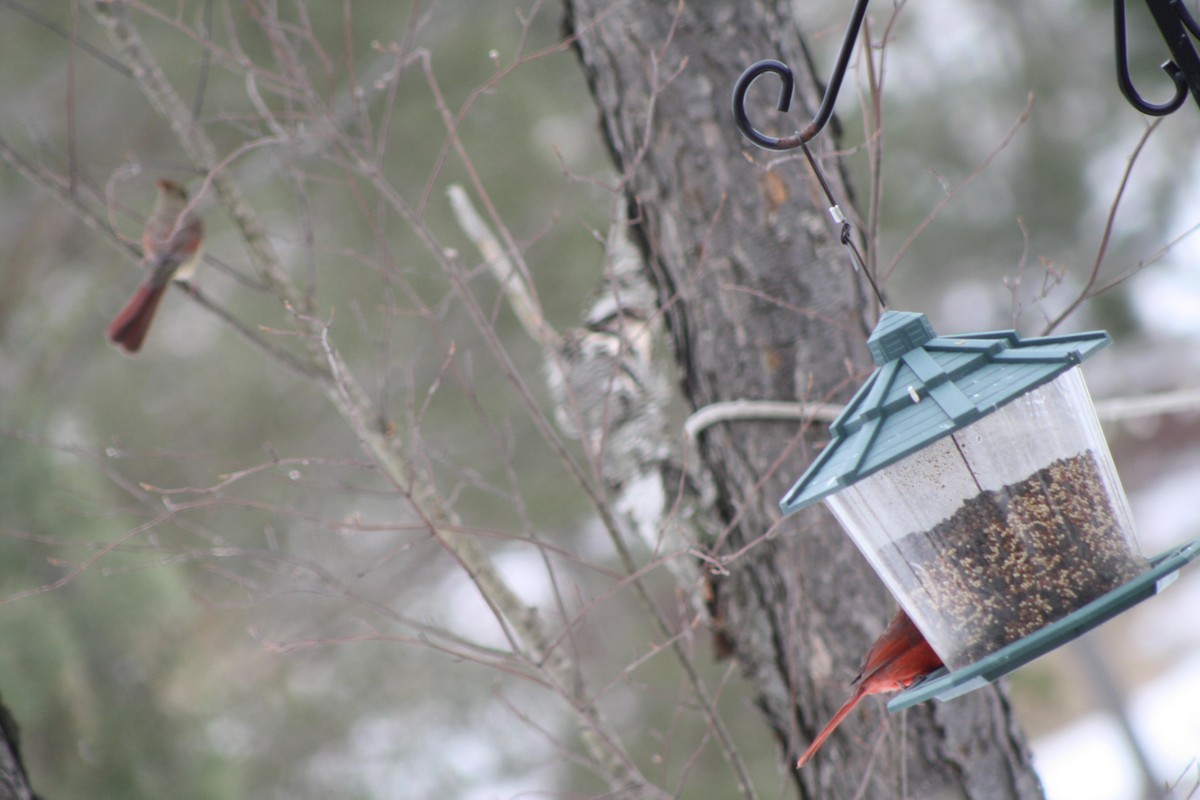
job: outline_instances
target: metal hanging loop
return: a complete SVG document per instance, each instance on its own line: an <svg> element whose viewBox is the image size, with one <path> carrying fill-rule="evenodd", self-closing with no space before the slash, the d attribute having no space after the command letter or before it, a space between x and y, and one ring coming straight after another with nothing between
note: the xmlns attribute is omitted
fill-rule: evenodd
<svg viewBox="0 0 1200 800"><path fill-rule="evenodd" d="M785 112L789 109L794 89L793 71L781 62L774 60L763 60L748 68L739 78L735 85L732 102L735 121L740 131L756 145L768 150L785 150L797 147L815 137L827 124L831 116L870 0L856 0L850 21L846 30L836 62L819 109L809 125L792 136L777 138L760 133L750 122L745 107L746 94L753 81L764 73L770 72L778 75L783 83L777 106L778 110Z"/></svg>
<svg viewBox="0 0 1200 800"><path fill-rule="evenodd" d="M1153 103L1146 100L1135 88L1129 71L1125 4L1125 0L1114 0L1114 28L1116 47L1116 64L1118 85L1122 93L1133 107L1142 113L1152 116L1165 116L1179 109L1187 99L1189 88L1188 82L1181 69L1172 61L1165 62L1161 67L1172 79L1176 87L1176 93L1172 99L1164 103ZM1195 24L1189 14L1187 19L1190 28Z"/></svg>

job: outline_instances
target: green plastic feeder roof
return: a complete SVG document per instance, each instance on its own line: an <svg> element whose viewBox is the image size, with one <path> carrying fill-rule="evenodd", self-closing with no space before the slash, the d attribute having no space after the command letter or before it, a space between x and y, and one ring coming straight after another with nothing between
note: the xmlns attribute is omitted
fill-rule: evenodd
<svg viewBox="0 0 1200 800"><path fill-rule="evenodd" d="M786 514L807 506L893 463L966 426L1012 400L1052 380L1112 341L1105 331L1023 339L1013 330L974 333L943 337L937 336L923 313L888 311L884 313L867 343L878 366L831 427L833 439L780 503Z"/></svg>

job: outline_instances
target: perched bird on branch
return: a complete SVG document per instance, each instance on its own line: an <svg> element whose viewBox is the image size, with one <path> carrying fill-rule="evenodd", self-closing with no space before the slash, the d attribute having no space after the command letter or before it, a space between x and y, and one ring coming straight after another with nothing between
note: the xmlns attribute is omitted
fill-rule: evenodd
<svg viewBox="0 0 1200 800"><path fill-rule="evenodd" d="M869 695L893 692L906 688L943 666L943 662L902 608L891 621L883 633L868 651L858 675L853 682L856 686L849 698L819 733L797 763L797 768L803 767L845 718L863 698Z"/></svg>
<svg viewBox="0 0 1200 800"><path fill-rule="evenodd" d="M158 194L155 205L147 220L142 240L144 260L150 273L126 305L108 326L107 333L111 342L132 354L140 349L164 293L171 280L187 280L201 256L205 227L199 216L188 210L188 194L178 183L161 178L157 182Z"/></svg>

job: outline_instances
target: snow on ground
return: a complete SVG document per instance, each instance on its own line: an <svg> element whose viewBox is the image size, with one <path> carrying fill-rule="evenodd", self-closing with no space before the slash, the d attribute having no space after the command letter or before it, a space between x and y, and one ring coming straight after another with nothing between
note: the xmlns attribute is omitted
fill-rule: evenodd
<svg viewBox="0 0 1200 800"><path fill-rule="evenodd" d="M1132 800L1139 797L1139 775L1137 765L1114 718L1103 713L1092 713L1050 735L1031 742L1035 766L1042 779L1048 800ZM1197 760L1200 756L1200 657L1199 653L1184 660L1169 672L1134 692L1129 699L1129 711L1135 734L1141 742L1160 785L1174 786L1174 790L1165 797L1182 799L1190 796L1199 778Z"/></svg>

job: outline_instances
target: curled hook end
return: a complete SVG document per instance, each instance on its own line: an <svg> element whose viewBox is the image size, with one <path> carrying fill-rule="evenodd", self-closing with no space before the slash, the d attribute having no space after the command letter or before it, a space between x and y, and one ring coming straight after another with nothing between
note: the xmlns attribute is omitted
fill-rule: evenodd
<svg viewBox="0 0 1200 800"><path fill-rule="evenodd" d="M788 111L794 89L794 80L792 72L787 66L777 60L764 60L753 65L744 72L735 86L733 101L734 116L738 126L744 135L757 145L766 149L785 150L800 146L815 137L827 124L833 113L833 108L864 18L869 0L855 0L855 5L841 45L835 65L816 116L811 125L792 137L778 138L766 136L756 131L750 123L745 110L745 96L750 84L764 72L771 72L780 76L783 84L777 107L781 111ZM1153 0L1157 2L1174 2L1177 0Z"/></svg>
<svg viewBox="0 0 1200 800"><path fill-rule="evenodd" d="M766 73L772 73L778 75L781 81L781 87L776 106L779 111L788 112L794 91L794 76L790 68L781 62L773 59L766 59L752 65L744 71L735 84L732 100L732 109L736 125L743 134L759 147L772 150L785 150L794 148L811 138L815 131L807 138L801 138L803 134L780 138L768 136L757 131L750 121L746 109L746 96L750 86L757 78Z"/></svg>
<svg viewBox="0 0 1200 800"><path fill-rule="evenodd" d="M1151 116L1165 116L1178 110L1186 100L1190 90L1188 78L1183 69L1173 61L1168 60L1160 66L1175 84L1175 94L1168 102L1154 103L1147 100L1134 87L1129 69L1125 9L1125 0L1114 0L1114 24L1116 44L1116 62L1118 87L1131 105L1141 113ZM1195 21L1182 5L1171 3L1173 13L1180 14L1184 24L1175 19L1179 37L1187 42L1187 49L1190 53L1191 61L1195 62L1195 51L1191 47L1184 26L1196 33ZM1163 28L1169 46L1172 40ZM1164 23L1159 21L1160 29Z"/></svg>

